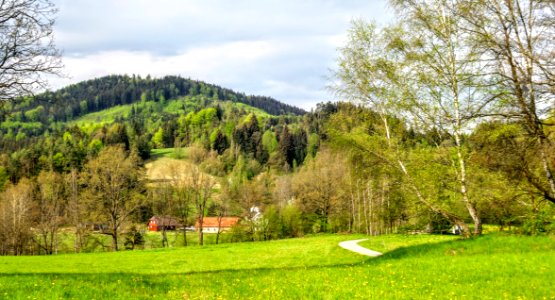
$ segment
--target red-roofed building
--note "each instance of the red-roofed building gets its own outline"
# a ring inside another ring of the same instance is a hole
[[[175,230],[183,226],[181,224],[177,219],[177,218],[170,216],[154,216],[149,220],[148,227],[149,231]]]
[[[238,217],[203,217],[203,233],[215,233],[227,231],[231,229],[235,225],[239,222],[240,218]],[[197,231],[200,225],[197,219],[195,226]]]

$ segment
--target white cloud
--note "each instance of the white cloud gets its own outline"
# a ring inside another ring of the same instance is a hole
[[[68,56],[64,58],[65,72],[72,78],[60,80],[55,87],[59,87],[66,82],[75,82],[89,78],[118,73],[161,76],[171,74],[180,74],[184,76],[213,77],[218,73],[225,74],[225,70],[241,68],[246,65],[255,64],[258,60],[271,55],[277,51],[278,47],[268,42],[260,41],[253,41],[249,42],[232,42],[221,45],[193,48],[181,54],[172,56],[157,56],[149,52],[141,51],[106,51],[92,54],[76,56]]]
[[[92,1],[54,0],[60,10],[55,32],[57,43],[64,52],[65,71],[72,79],[52,79],[51,86],[55,89],[66,84],[110,74],[135,74],[156,76],[179,75],[216,84],[250,94],[259,94],[273,97],[281,101],[306,108],[313,107],[316,102],[332,99],[324,89],[329,69],[335,65],[336,48],[344,44],[346,31],[352,18],[364,17],[388,20],[388,14],[384,9],[385,0],[345,0],[341,1],[319,0],[298,1],[294,0],[269,0],[265,1],[245,0],[228,1],[220,0],[162,0],[158,2],[143,0],[100,0]]]

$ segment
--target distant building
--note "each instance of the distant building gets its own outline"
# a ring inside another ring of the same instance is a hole
[[[238,217],[221,217],[221,221],[219,217],[203,217],[203,233],[213,233],[224,232],[229,230],[235,225],[239,222],[240,218]],[[198,219],[194,227],[198,230],[200,226]]]
[[[161,231],[165,229],[166,230],[175,230],[181,227],[182,227],[182,225],[177,218],[170,216],[153,216],[153,217],[149,219],[148,228],[149,231]]]
[[[450,233],[455,235],[459,235],[463,233],[463,229],[460,225],[456,224],[457,225],[452,226],[449,231]]]
[[[94,232],[104,232],[108,230],[108,225],[103,223],[98,223],[86,222],[88,223],[84,223],[80,224],[82,227],[88,230],[90,230]]]

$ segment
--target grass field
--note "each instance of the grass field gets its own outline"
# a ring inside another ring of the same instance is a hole
[[[555,239],[551,237],[527,237],[492,234],[483,237],[467,240],[458,240],[449,236],[418,235],[414,236],[393,235],[376,237],[360,244],[386,252],[379,258],[369,258],[352,253],[337,246],[340,241],[365,237],[360,235],[327,235],[277,241],[218,245],[172,249],[32,257],[0,257],[0,297],[8,299],[55,299],[62,298],[85,299],[347,299],[555,299],[552,281],[555,275]]]
[[[162,148],[160,149],[151,149],[151,158],[154,160],[162,158],[183,159],[187,158],[188,156],[188,148]]]

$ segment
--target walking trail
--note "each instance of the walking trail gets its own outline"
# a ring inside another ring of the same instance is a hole
[[[357,244],[360,242],[368,240],[369,239],[360,239],[358,240],[352,240],[341,242],[340,241],[339,246],[350,251],[351,251],[364,255],[372,257],[376,257],[382,255],[382,253],[368,249]]]

